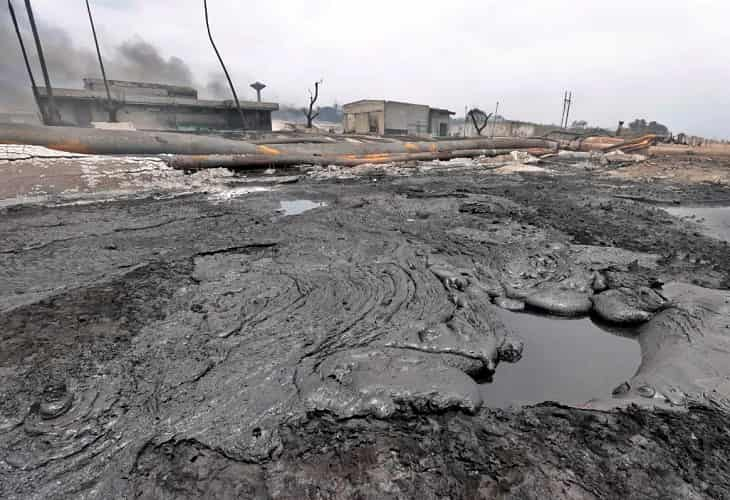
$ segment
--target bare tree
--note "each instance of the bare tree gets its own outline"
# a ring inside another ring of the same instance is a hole
[[[474,108],[468,111],[467,115],[471,120],[478,135],[481,136],[483,131],[486,127],[489,121],[493,114],[491,113],[487,114],[479,108]]]
[[[320,112],[320,108],[318,106],[315,111],[314,107],[319,97],[319,86],[322,84],[323,80],[314,83],[315,89],[313,94],[310,88],[309,93],[309,100],[310,100],[308,109],[306,108],[302,108],[302,111],[305,115],[307,119],[307,128],[312,128],[314,120],[319,116]]]

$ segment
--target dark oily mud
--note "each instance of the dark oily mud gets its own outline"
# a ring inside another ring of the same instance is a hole
[[[526,345],[519,363],[500,365],[490,382],[480,386],[483,400],[489,407],[504,407],[517,404],[533,404],[545,401],[557,401],[568,404],[580,405],[597,398],[610,399],[613,389],[622,383],[628,374],[635,373],[641,362],[641,350],[635,331],[624,329],[602,327],[587,319],[561,319],[529,314],[517,314],[504,312],[501,316],[506,325],[517,332]]]
[[[580,176],[492,176],[468,172],[445,177],[436,173],[414,177],[313,181],[232,195],[131,199],[71,206],[6,206],[0,214],[0,273],[0,498],[206,497],[211,498],[484,498],[607,497],[662,498],[727,496],[725,413],[729,394],[727,283],[730,275],[725,243],[693,233],[692,227],[647,204],[612,197],[624,184],[599,185]],[[501,317],[505,310],[523,307],[548,313],[576,316],[599,315],[615,323],[636,322],[642,358],[638,371],[617,363],[617,391],[592,395],[591,410],[550,406],[493,412],[479,384],[530,353],[530,341]],[[317,200],[326,204],[289,218],[277,213],[282,200]],[[647,194],[662,196],[662,186],[652,186]],[[655,407],[680,408],[679,414]]]
[[[336,421],[324,416],[313,417],[304,424],[282,428],[283,453],[263,466],[236,462],[194,441],[173,441],[143,449],[131,474],[134,497],[148,499],[199,498],[203,491],[216,498],[298,499],[303,498],[348,499],[470,499],[623,498],[631,499],[702,498],[726,498],[730,490],[726,472],[729,465],[725,449],[730,443],[725,429],[726,415],[716,410],[698,408],[689,413],[639,410],[635,407],[608,413],[545,405],[513,412],[482,412],[475,416],[451,413],[385,421],[362,419]]]

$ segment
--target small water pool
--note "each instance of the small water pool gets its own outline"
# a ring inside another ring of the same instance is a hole
[[[691,217],[704,228],[703,232],[708,236],[725,241],[730,241],[730,207],[669,207],[663,209],[675,217]]]
[[[297,215],[316,208],[327,206],[326,202],[307,200],[295,200],[293,201],[281,201],[279,211],[285,215],[289,216],[292,215]]]
[[[485,405],[492,407],[506,407],[512,404],[532,404],[549,401],[578,405],[597,398],[611,399],[613,389],[634,375],[641,363],[641,352],[639,343],[629,332],[619,333],[606,330],[587,319],[566,319],[522,313],[515,313],[499,310],[501,320],[525,341],[523,358],[516,364],[500,363],[491,383],[482,384],[481,390]]]

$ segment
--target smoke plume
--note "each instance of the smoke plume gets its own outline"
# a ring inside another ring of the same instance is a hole
[[[126,41],[111,50],[102,48],[107,75],[111,79],[182,85],[197,86],[192,71],[185,61],[178,57],[165,58],[155,46],[139,37]],[[86,77],[100,77],[100,71],[90,36],[90,48],[83,48],[75,46],[69,34],[59,27],[39,21],[39,31],[52,84],[57,87],[80,88],[82,79]],[[23,61],[19,45],[8,10],[0,8],[0,107],[0,111],[36,112],[30,88],[29,78]],[[44,87],[41,69],[24,9],[16,4],[16,11],[37,84]],[[227,86],[216,75],[210,83],[201,87],[212,97],[228,98]]]

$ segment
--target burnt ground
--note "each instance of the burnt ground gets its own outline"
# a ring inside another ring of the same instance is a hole
[[[609,288],[655,288],[674,280],[719,290],[730,289],[728,246],[659,209],[677,203],[728,204],[730,189],[724,185],[633,181],[559,169],[557,174],[486,175],[476,170],[394,177],[373,173],[352,179],[309,179],[229,199],[200,194],[131,198],[76,205],[15,205],[0,209],[0,378],[0,497],[5,498],[599,498],[729,498],[727,410],[710,399],[654,409],[602,393],[591,409],[548,404],[501,411],[483,407],[476,383],[511,357],[514,333],[496,317],[491,297],[567,281],[580,293],[602,272]],[[328,204],[298,215],[281,214],[279,201],[307,199]],[[579,245],[597,264],[588,267],[575,256]],[[605,257],[605,249],[622,249],[621,257]]]

